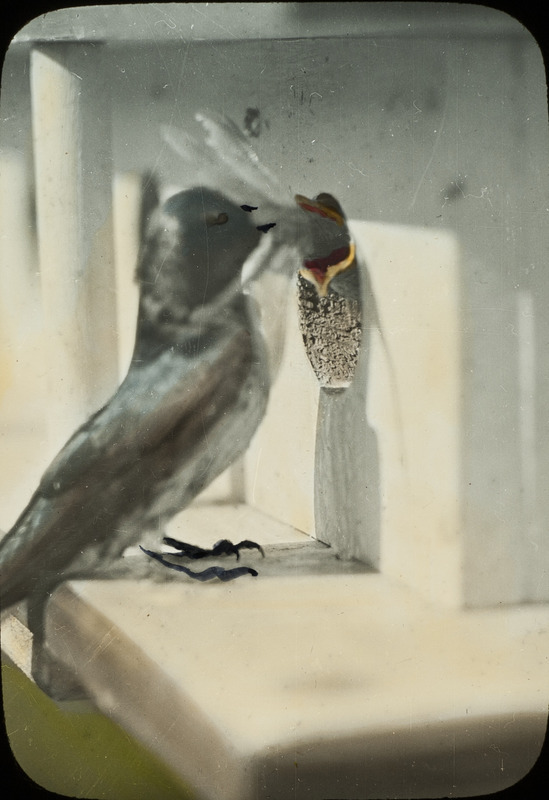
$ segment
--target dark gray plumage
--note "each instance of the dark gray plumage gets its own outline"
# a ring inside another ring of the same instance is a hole
[[[264,346],[250,299],[241,292],[241,267],[264,234],[257,231],[251,215],[215,191],[198,188],[176,194],[153,214],[138,264],[137,277],[141,289],[135,348],[128,374],[113,398],[75,433],[49,467],[25,510],[0,544],[0,598],[3,608],[30,597],[29,606],[39,604],[62,581],[72,577],[101,576],[119,568],[123,573],[122,552],[148,531],[158,532],[166,521],[185,506],[245,450],[265,411],[269,388]]]

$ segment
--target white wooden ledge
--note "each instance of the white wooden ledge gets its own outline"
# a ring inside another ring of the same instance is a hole
[[[199,797],[223,800],[347,797],[461,796],[494,791],[513,783],[529,771],[539,753],[546,727],[549,696],[549,607],[539,605],[466,612],[432,607],[405,588],[376,573],[293,574],[290,558],[285,575],[268,576],[261,557],[251,553],[242,560],[258,567],[261,576],[228,583],[199,584],[186,580],[162,585],[141,581],[74,582],[61,587],[51,599],[48,616],[48,643],[54,654],[76,673],[95,704],[196,788]],[[298,544],[304,535],[244,506],[193,507],[178,518],[171,535],[192,531],[191,541],[211,543],[212,527],[275,547],[285,540]],[[26,651],[11,625],[3,625],[3,647],[17,662]]]

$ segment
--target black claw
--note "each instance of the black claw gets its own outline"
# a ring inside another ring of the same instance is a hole
[[[256,226],[256,229],[264,233],[267,233],[271,228],[275,227],[276,223],[267,223],[262,225]]]
[[[231,555],[235,555],[237,560],[239,560],[239,555],[238,546],[229,541],[231,540],[223,539],[215,543],[211,550],[209,551],[212,556]]]
[[[174,564],[166,559],[160,554],[146,549],[140,546],[140,548],[145,554],[154,559],[166,567],[181,572],[194,579],[203,582],[216,578],[224,582],[230,581],[247,574],[257,577],[258,571],[248,567],[239,567],[227,570],[221,567],[215,566],[210,567],[201,572],[195,572],[179,564]]]
[[[239,551],[242,549],[257,549],[261,554],[263,558],[265,555],[263,548],[257,543],[250,540],[244,540],[239,543],[233,546],[237,554],[237,558],[239,558]]]
[[[249,540],[244,540],[237,544],[234,544],[226,539],[218,540],[211,549],[205,549],[198,546],[182,542],[170,537],[163,537],[164,543],[180,551],[171,555],[178,557],[185,557],[193,559],[200,559],[206,557],[215,557],[223,555],[235,555],[239,561],[241,549],[257,549],[263,557],[265,555],[262,547],[258,544]]]
[[[163,538],[164,543],[178,550],[180,552],[171,554],[180,557],[187,557],[193,559],[198,559],[203,558],[212,554],[212,551],[168,537]]]

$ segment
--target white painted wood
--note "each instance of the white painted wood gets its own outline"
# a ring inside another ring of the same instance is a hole
[[[298,325],[296,289],[290,289],[288,299],[283,296],[281,304],[269,304],[273,311],[281,315],[286,324],[284,347],[277,376],[271,390],[267,413],[245,456],[246,474],[246,502],[279,520],[309,534],[314,535],[314,476],[315,436],[319,387],[305,353]]]
[[[547,715],[549,609],[541,606],[462,612],[437,608],[382,575],[282,577],[241,579],[231,584],[195,584],[185,580],[167,585],[128,581],[70,583],[53,594],[48,613],[48,642],[56,657],[77,673],[94,703],[211,800],[265,800],[269,797],[318,799],[331,796],[398,797],[461,796],[495,791],[514,782],[531,768],[543,740]],[[261,514],[235,510],[231,516],[247,515],[246,535],[263,528]],[[223,528],[224,507],[208,510],[210,524],[215,514]]]
[[[83,270],[83,258],[80,231],[82,212],[80,192],[81,180],[80,154],[81,148],[79,110],[81,80],[50,55],[34,50],[31,60],[31,93],[33,105],[33,131],[39,252],[45,332],[55,353],[49,368],[51,438],[56,442],[67,437],[82,420],[87,405],[86,388],[87,361],[85,336],[80,323],[79,283]]]
[[[2,500],[0,511],[0,530],[8,530],[30,497],[45,466],[41,453],[45,436],[45,408],[48,402],[44,363],[46,350],[43,333],[36,248],[29,202],[30,175],[28,161],[23,152],[7,147],[0,152],[0,453],[0,477]]]
[[[48,361],[48,381],[50,389],[49,421],[52,455],[84,419],[106,399],[116,386],[116,316],[111,211],[112,207],[111,184],[109,93],[101,82],[99,46],[56,44],[33,48],[30,61],[33,140],[38,230],[38,243],[45,336],[51,356]],[[101,115],[94,113],[101,94]]]
[[[460,404],[465,385],[460,360],[460,306],[457,241],[450,233],[353,221],[352,229],[356,244],[365,259],[381,324],[381,331],[376,327],[371,300],[364,296],[365,320],[364,350],[353,386],[334,397],[326,397],[318,412],[319,388],[307,359],[297,323],[295,292],[291,293],[287,315],[286,343],[278,378],[273,389],[266,418],[246,456],[248,487],[247,502],[272,516],[326,541],[344,558],[359,557],[438,602],[458,605],[462,600],[461,546],[459,478],[461,437],[464,430]],[[314,493],[318,518],[315,526]]]
[[[457,242],[452,233],[363,223],[354,225],[353,229],[366,260],[381,323],[381,331],[372,331],[372,349],[367,394],[367,416],[376,433],[379,457],[381,506],[381,570],[389,576],[403,581],[434,602],[455,605],[463,601],[462,553],[464,533],[461,527],[461,516],[464,497],[460,477],[463,440],[468,426],[462,405],[468,386],[461,359],[461,304]]]
[[[53,38],[67,35],[68,29],[74,37],[84,36],[93,41],[109,37],[115,40],[133,42],[145,39],[151,39],[162,44],[168,42],[215,40],[235,41],[249,39],[260,40],[334,36],[349,36],[351,27],[354,35],[371,36],[427,35],[444,31],[447,36],[458,33],[489,36],[522,35],[524,29],[510,16],[490,8],[475,6],[463,15],[449,4],[443,5],[433,14],[428,4],[412,10],[402,7],[393,8],[366,6],[350,9],[335,1],[327,7],[282,3],[209,3],[206,11],[187,3],[155,3],[152,8],[145,3],[131,5],[84,7],[76,15],[69,9],[61,9],[44,14],[33,20],[18,33],[15,41],[24,42],[37,38]]]
[[[510,307],[474,309],[476,320],[484,312],[490,341],[504,340],[510,329],[516,329],[517,347],[504,356],[506,387],[497,383],[502,374],[490,364],[475,363],[472,352],[470,288],[467,283],[471,266],[451,231],[354,221],[351,225],[356,243],[365,260],[381,325],[379,330],[366,296],[364,352],[353,386],[339,395],[321,398],[318,415],[319,389],[305,354],[296,319],[295,298],[292,293],[287,314],[287,338],[279,376],[273,389],[267,416],[246,456],[248,503],[331,544],[341,558],[361,558],[437,603],[455,606],[529,601],[547,597],[541,579],[549,568],[549,554],[542,535],[544,527],[538,488],[544,456],[537,415],[542,398],[539,379],[542,369],[533,296],[523,289]],[[500,436],[491,433],[492,419],[486,419],[487,436],[478,427],[479,408],[488,407],[497,415],[500,405],[513,410],[517,425],[500,428]],[[509,492],[522,499],[511,515],[501,513],[501,497]]]
[[[28,678],[32,680],[32,635],[24,623],[12,612],[4,616],[2,620],[2,653],[6,655]]]
[[[113,211],[115,266],[115,287],[118,339],[118,365],[119,381],[123,379],[128,369],[134,346],[139,294],[135,276],[140,243],[139,238],[139,226],[142,191],[142,176],[134,171],[133,173],[115,173],[113,180]]]
[[[19,378],[22,368],[20,361],[24,356],[24,346],[40,326],[41,316],[37,307],[37,273],[36,256],[29,202],[29,186],[27,160],[24,152],[7,147],[0,149],[0,349],[0,396],[13,379]]]

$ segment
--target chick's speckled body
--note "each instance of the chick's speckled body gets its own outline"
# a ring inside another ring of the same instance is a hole
[[[321,386],[330,389],[346,388],[352,381],[357,364],[362,335],[362,320],[360,290],[360,278],[355,249],[341,206],[333,196],[327,193],[321,193],[312,200],[300,195],[296,196],[297,205],[308,213],[309,224],[312,228],[311,241],[311,253],[307,253],[298,276],[298,303],[299,323],[309,361]]]

